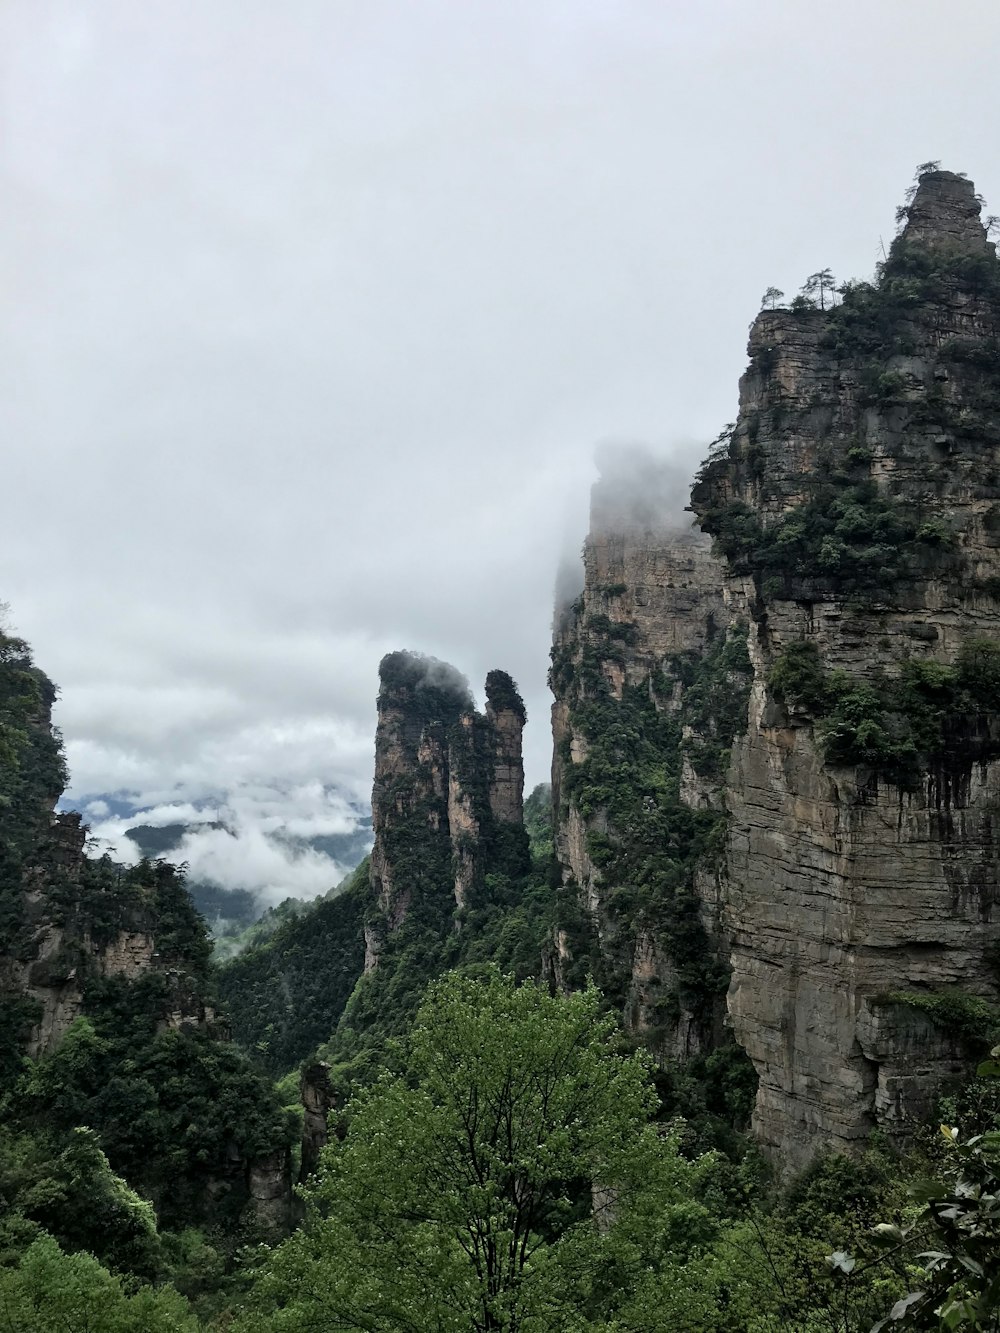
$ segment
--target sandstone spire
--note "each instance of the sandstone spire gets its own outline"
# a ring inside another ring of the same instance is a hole
[[[730,1020],[760,1077],[754,1124],[762,1142],[793,1170],[822,1149],[861,1146],[876,1126],[897,1136],[930,1111],[945,1080],[974,1064],[975,1053],[956,1028],[932,1019],[935,995],[955,987],[973,1004],[1000,998],[992,955],[1000,943],[1000,874],[995,853],[1000,825],[1000,695],[981,663],[1000,659],[1000,415],[995,333],[1000,317],[1000,266],[984,232],[973,184],[949,171],[924,173],[879,281],[847,289],[836,308],[765,311],[753,326],[737,421],[726,448],[706,464],[692,494],[695,510],[726,560],[726,602],[746,610],[754,675],[746,733],[736,741],[726,796],[730,822],[720,900],[722,927],[731,944]],[[928,681],[940,681],[930,729],[918,723]]]
[[[976,194],[974,184],[963,176],[949,171],[933,170],[920,176],[915,194],[906,211],[906,224],[900,239],[905,244],[932,250],[949,250],[956,253],[995,255],[995,245],[988,240],[981,218],[982,205]]]
[[[366,923],[366,972],[376,967],[383,940],[402,925],[412,910],[419,910],[424,923],[444,933],[452,928],[455,909],[465,907],[471,894],[483,885],[485,874],[511,855],[510,845],[500,846],[499,827],[522,824],[523,771],[520,748],[525,709],[512,679],[496,670],[487,679],[487,715],[477,713],[465,677],[446,664],[408,652],[389,653],[380,666],[375,774],[372,802],[374,836],[370,880],[379,915]]]

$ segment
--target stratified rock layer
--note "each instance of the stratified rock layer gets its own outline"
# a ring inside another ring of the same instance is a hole
[[[372,812],[375,841],[371,861],[370,884],[378,911],[365,924],[365,973],[375,970],[385,938],[400,927],[416,904],[436,929],[447,930],[456,909],[462,909],[481,882],[500,830],[523,825],[523,789],[522,734],[526,713],[516,686],[507,674],[496,670],[487,677],[487,715],[476,713],[466,679],[445,663],[406,652],[390,653],[381,663]]]
[[[584,547],[584,590],[577,601],[557,614],[552,661],[553,788],[555,849],[565,884],[584,913],[584,925],[556,931],[547,963],[556,982],[579,981],[582,967],[595,969],[607,994],[621,1006],[625,1023],[663,1059],[687,1059],[717,1041],[722,1002],[712,961],[719,944],[705,937],[695,904],[696,825],[705,832],[718,816],[726,764],[701,749],[716,725],[707,712],[695,728],[689,688],[727,645],[731,618],[722,596],[723,570],[704,534],[693,531],[678,502],[685,484],[653,458],[632,452],[607,457],[592,494],[590,531]],[[735,698],[745,690],[746,678],[738,675],[730,684]],[[704,811],[701,821],[692,821],[688,810]],[[728,755],[728,738],[718,747]]]
[[[955,987],[977,996],[997,998],[997,979],[989,958],[1000,937],[996,908],[1000,789],[996,719],[983,718],[911,782],[890,781],[879,766],[833,766],[824,755],[809,708],[792,706],[769,686],[769,676],[790,645],[813,644],[820,669],[860,682],[897,678],[907,662],[927,659],[950,667],[972,637],[1000,637],[1000,360],[997,348],[1000,274],[971,183],[949,172],[925,174],[878,285],[850,293],[839,310],[764,311],[750,331],[750,367],[741,382],[739,419],[728,449],[708,463],[693,493],[698,515],[727,555],[726,601],[747,613],[754,677],[747,732],[737,745],[727,793],[730,822],[725,878],[716,905],[731,946],[730,1016],[759,1076],[755,1131],[787,1166],[800,1165],[822,1147],[851,1148],[878,1125],[900,1132],[929,1109],[940,1084],[962,1066],[963,1051],[916,1009],[887,1003],[887,995]],[[819,519],[827,522],[828,537],[796,561]]]

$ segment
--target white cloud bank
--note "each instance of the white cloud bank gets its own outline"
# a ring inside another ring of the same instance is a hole
[[[245,889],[271,905],[288,897],[310,898],[327,891],[345,876],[359,857],[367,830],[362,810],[340,792],[314,782],[288,788],[244,785],[202,802],[168,801],[147,806],[120,792],[112,804],[107,799],[85,800],[81,807],[91,826],[91,844],[93,851],[107,851],[117,859],[134,864],[140,852],[126,831],[138,825],[160,828],[175,825],[189,826],[177,845],[166,853],[171,861],[187,864],[190,880],[211,883],[225,889]],[[308,845],[309,840],[354,834],[359,851],[351,860]]]

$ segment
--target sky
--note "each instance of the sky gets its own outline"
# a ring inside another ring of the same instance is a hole
[[[0,600],[62,692],[57,710],[73,778],[68,797],[113,841],[121,811],[226,813],[240,847],[217,879],[307,895],[328,871],[267,841],[276,826],[342,832],[370,797],[378,659],[406,647],[455,663],[479,697],[489,668],[510,670],[526,695],[528,785],[546,779],[550,757],[546,671],[556,569],[584,540],[595,449],[641,442],[688,472],[735,409],[748,326],[770,284],[791,292],[824,265],[841,277],[870,275],[918,161],[967,172],[1000,213],[1000,156],[989,101],[1000,34],[1000,7],[977,0],[842,0],[826,7],[789,0],[330,0],[4,0],[0,7],[0,413],[5,505],[0,537]],[[217,854],[208,832],[194,859]]]

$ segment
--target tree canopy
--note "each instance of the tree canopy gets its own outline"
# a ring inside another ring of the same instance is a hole
[[[648,1122],[655,1100],[645,1054],[620,1052],[615,1028],[594,988],[563,998],[529,982],[520,987],[491,968],[483,981],[451,973],[430,987],[407,1047],[402,1073],[386,1076],[353,1101],[346,1138],[326,1148],[316,1181],[306,1194],[308,1213],[302,1230],[272,1253],[257,1283],[257,1305],[242,1328],[359,1330],[524,1333],[536,1330],[606,1327],[610,1306],[634,1295],[666,1225],[676,1230],[673,1260],[684,1254],[686,1240],[712,1225],[690,1179],[706,1165],[681,1161],[675,1143]]]

